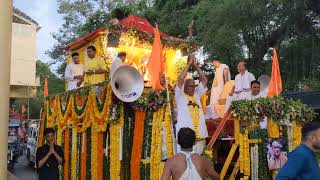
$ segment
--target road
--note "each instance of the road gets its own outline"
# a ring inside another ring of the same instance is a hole
[[[16,164],[15,165],[14,169],[9,171],[13,174],[13,175],[17,177],[18,180],[37,180],[37,174],[35,168],[31,166],[29,166],[25,156],[23,156],[19,158],[19,162]]]

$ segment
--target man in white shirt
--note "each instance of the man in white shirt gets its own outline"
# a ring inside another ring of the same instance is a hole
[[[218,102],[222,93],[224,85],[231,79],[230,71],[229,67],[225,64],[221,64],[220,60],[216,58],[215,58],[212,63],[216,71],[215,72],[215,76],[212,84],[210,100],[210,105],[212,105],[212,107]]]
[[[79,55],[77,52],[73,52],[75,53],[72,53],[72,62],[69,63],[66,68],[65,73],[65,80],[68,80],[68,91],[72,90],[77,89],[80,87],[83,87],[83,81],[84,69],[83,64],[80,64],[79,59]]]
[[[237,69],[239,73],[239,74],[236,75],[235,80],[235,84],[233,92],[233,96],[234,100],[237,100],[246,99],[247,92],[249,92],[251,87],[251,82],[255,80],[255,79],[254,75],[247,70],[246,63],[243,61],[242,61],[237,65]]]
[[[202,71],[198,65],[195,60],[195,56],[192,54],[188,56],[188,62],[186,66],[180,74],[177,87],[176,86],[175,96],[177,107],[178,114],[177,116],[176,133],[177,135],[180,129],[186,127],[190,128],[194,130],[197,136],[195,145],[194,145],[193,149],[196,153],[201,154],[204,148],[205,144],[204,138],[208,137],[208,133],[203,112],[202,107],[200,100],[202,96],[206,93],[207,89],[207,83],[208,81],[205,75]],[[200,82],[197,88],[193,79],[186,79],[187,73],[191,66],[196,70],[199,75]],[[178,153],[181,149],[178,145]]]

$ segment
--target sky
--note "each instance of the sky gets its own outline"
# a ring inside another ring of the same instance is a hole
[[[62,17],[57,11],[57,0],[13,0],[13,5],[39,23],[41,27],[37,34],[37,58],[42,61],[46,63],[51,61],[51,58],[46,55],[45,52],[53,47],[55,40],[52,38],[51,33],[58,32],[59,26],[60,28],[63,22]]]

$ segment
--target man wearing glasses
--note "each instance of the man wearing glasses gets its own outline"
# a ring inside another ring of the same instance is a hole
[[[205,144],[205,138],[208,137],[208,133],[205,121],[204,115],[200,101],[201,97],[206,93],[207,89],[207,83],[208,81],[205,75],[200,68],[196,62],[194,54],[188,55],[188,62],[186,66],[180,74],[177,87],[176,86],[175,96],[177,107],[178,114],[177,116],[176,133],[177,135],[180,129],[186,127],[190,128],[195,131],[196,135],[196,141],[193,147],[193,151],[199,154],[201,154],[204,148]],[[191,67],[193,67],[199,75],[200,84],[196,87],[193,79],[186,79],[188,72]],[[178,152],[182,151],[178,144]]]

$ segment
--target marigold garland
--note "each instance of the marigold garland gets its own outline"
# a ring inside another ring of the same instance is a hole
[[[201,138],[199,134],[199,130],[198,132],[200,117],[199,106],[193,105],[189,105],[189,109],[190,115],[194,129],[194,130],[196,134],[196,138],[199,139]],[[190,96],[186,95],[188,100],[188,102],[196,103],[197,102],[195,96],[194,94],[194,96]]]
[[[271,119],[268,119],[268,134],[269,138],[278,138],[280,137],[279,128],[278,124]]]
[[[142,154],[143,134],[144,130],[145,112],[142,112],[138,111],[140,112],[135,112],[135,124],[133,140],[134,143],[133,143],[131,155],[131,174],[130,179],[133,180],[140,179],[140,163]]]
[[[77,170],[76,172],[77,168],[77,133],[75,129],[73,127],[72,132],[72,144],[71,149],[72,147],[71,152],[71,168],[70,166],[71,172],[71,179],[76,179],[77,175]]]
[[[162,143],[162,137],[161,133],[162,125],[163,113],[163,109],[162,107],[159,111],[154,113],[152,131],[151,153],[150,162],[150,179],[153,180],[159,180],[161,176],[159,176],[161,168],[161,153],[162,147],[161,149]]]
[[[110,126],[110,180],[120,180],[121,166],[120,160],[119,157],[119,152],[120,134],[120,130],[121,126],[118,124],[114,124]]]
[[[297,125],[294,121],[292,124],[292,133],[293,131],[292,135],[293,133],[292,141],[293,139],[292,144],[292,148],[294,149],[300,145],[301,143],[302,134],[301,133],[301,126]]]
[[[173,131],[171,117],[170,118],[171,111],[169,103],[168,102],[166,106],[165,115],[163,124],[164,128],[166,135],[165,133],[166,142],[167,154],[167,158],[169,158],[174,155],[173,140]]]
[[[69,161],[69,151],[70,135],[68,127],[65,131],[64,136],[64,156],[65,160],[64,171],[63,170],[64,174],[64,178],[62,178],[66,180],[69,179],[69,165],[68,167]]]
[[[248,135],[248,131],[246,130],[247,131],[243,134],[240,133],[239,136],[239,144],[240,142],[239,153],[240,169],[240,173],[242,173],[244,174],[244,178],[245,180],[246,176],[250,176],[250,153]]]
[[[103,132],[99,132],[97,136],[98,136],[97,147],[97,152],[96,156],[97,162],[97,178],[98,180],[102,180],[103,178],[103,161],[105,157],[104,154],[104,149],[103,144],[104,146],[103,138],[104,140],[104,134]]]
[[[82,135],[82,140],[81,155],[81,163],[80,161],[81,170],[80,174],[81,176],[81,180],[86,180],[86,165],[87,149],[86,151],[87,143],[86,132],[83,132]]]
[[[96,131],[92,131],[91,136],[91,179],[93,180],[97,180],[97,175],[98,161],[97,157],[98,158],[97,154],[98,152],[97,148],[98,144],[98,133]]]

